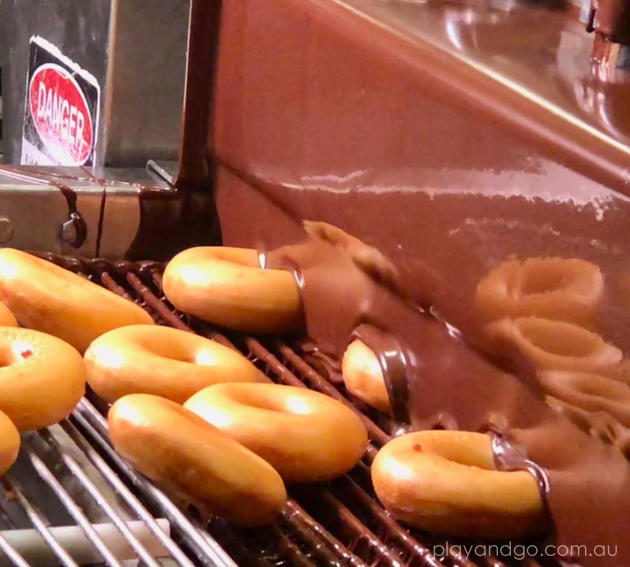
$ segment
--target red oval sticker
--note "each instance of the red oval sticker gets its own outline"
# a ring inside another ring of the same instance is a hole
[[[34,74],[29,85],[29,105],[32,118],[42,142],[61,165],[81,165],[87,161],[91,154],[94,137],[92,121],[86,99],[77,82],[68,71],[56,64],[50,63],[41,66]]]

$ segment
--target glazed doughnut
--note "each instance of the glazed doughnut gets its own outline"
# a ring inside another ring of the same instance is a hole
[[[499,351],[506,351],[509,356],[522,356],[538,370],[554,369],[593,373],[600,373],[618,367],[622,359],[622,352],[616,347],[605,342],[600,335],[589,331],[575,324],[533,317],[513,319],[505,319],[491,323],[487,327],[488,335]]]
[[[550,395],[564,402],[591,412],[605,412],[612,416],[626,426],[630,427],[630,388],[627,384],[606,377],[585,373],[561,371],[545,371],[538,374],[539,380],[546,392]]]
[[[372,465],[372,479],[375,491],[380,501],[396,518],[421,529],[451,536],[490,538],[525,538],[545,531],[548,526],[545,510],[536,480],[526,471],[498,471],[495,467],[490,436],[484,434],[458,431],[421,431],[398,437],[387,443],[378,453]]]
[[[4,474],[13,464],[17,459],[21,442],[19,433],[16,427],[5,413],[0,412],[0,476]]]
[[[227,383],[208,387],[194,395],[184,406],[226,433],[271,464],[287,482],[311,482],[327,480],[345,473],[355,465],[364,453],[367,445],[367,432],[361,420],[353,411],[334,399],[320,393],[303,388],[271,384],[249,384]]]
[[[16,318],[6,305],[0,302],[0,326],[5,327],[3,326],[12,327],[17,327],[18,325]]]
[[[177,254],[167,265],[163,278],[163,289],[168,300],[178,309],[213,323],[241,331],[260,333],[282,333],[298,329],[302,323],[302,312],[300,295],[295,279],[289,271],[272,269],[262,269],[258,267],[258,253],[252,249],[221,247],[195,247]]]
[[[253,382],[262,380],[264,375],[250,362],[238,352],[221,344],[186,331],[155,325],[133,325],[112,330],[93,341],[84,355],[89,386],[103,399],[112,402],[126,394],[143,393],[158,395],[182,403],[195,393],[205,387],[219,382]]]
[[[71,346],[60,339],[34,330],[14,327],[0,327],[0,411],[6,413],[20,431],[42,428],[56,423],[70,414],[84,393],[85,387],[85,368],[80,354]]]
[[[478,284],[476,294],[476,304],[485,317],[491,320],[531,316],[560,320],[590,325],[603,294],[604,286],[604,278],[598,266],[580,259],[550,258],[530,258],[523,261],[515,260],[505,262],[493,270]]]
[[[126,325],[138,323],[149,324],[153,322],[148,313],[133,303],[79,276],[52,263],[18,250],[6,248],[0,250],[0,298],[14,314],[22,326],[38,330],[59,337],[83,353],[92,340],[109,330]]]
[[[385,413],[392,413],[388,394],[380,364],[374,352],[361,340],[355,339],[346,349],[342,359],[342,375],[347,390],[354,396],[369,405]]]
[[[108,415],[110,437],[116,450],[144,475],[160,484],[186,502],[190,502],[204,512],[217,514],[240,526],[257,526],[272,522],[280,512],[286,501],[287,496],[282,479],[269,464],[228,436],[176,403],[153,395],[133,394],[121,398],[113,404]]]

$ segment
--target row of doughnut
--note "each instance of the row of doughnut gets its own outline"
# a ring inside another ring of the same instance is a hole
[[[510,361],[524,360],[534,369],[536,377],[547,395],[546,401],[551,407],[571,420],[580,428],[603,441],[617,446],[626,456],[630,455],[630,368],[620,349],[606,341],[594,331],[597,313],[602,304],[605,292],[605,282],[599,266],[580,259],[533,258],[523,261],[508,261],[491,271],[477,286],[477,305],[487,322],[486,331],[495,351],[502,352]]]
[[[527,471],[496,471],[490,436],[481,433],[456,431],[419,431],[397,437],[381,447],[372,464],[371,471],[375,492],[382,503],[396,518],[416,527],[443,534],[485,538],[528,537],[547,529],[546,514],[537,483]],[[178,254],[168,265],[164,274],[163,285],[166,296],[176,308],[222,326],[248,332],[273,333],[297,330],[302,320],[299,290],[292,274],[288,271],[260,268],[256,250],[205,247],[191,249]],[[350,342],[342,361],[342,373],[348,391],[365,402],[383,411],[389,411],[389,401],[380,365],[374,353],[359,339]],[[326,448],[332,450],[336,442]]]
[[[350,470],[364,454],[368,435],[359,415],[334,399],[306,389],[271,384],[259,370],[242,355],[218,343],[184,331],[155,325],[147,311],[85,279],[39,258],[17,250],[5,249],[0,250],[0,292],[1,306],[0,349],[4,356],[0,386],[0,465],[3,474],[17,458],[20,440],[18,431],[46,427],[66,417],[84,394],[86,380],[97,394],[112,404],[108,417],[113,446],[140,471],[206,513],[218,514],[240,525],[251,526],[272,522],[286,502],[285,482],[312,482],[329,480]]]
[[[85,379],[99,396],[113,404],[108,416],[114,447],[140,471],[186,501],[244,526],[271,522],[285,503],[285,483],[326,481],[351,469],[362,456],[368,440],[364,425],[356,413],[339,402],[310,390],[271,384],[245,357],[217,343],[187,332],[156,326],[144,310],[91,282],[43,260],[15,250],[0,249],[0,298],[24,328],[0,327],[0,340],[5,353],[5,380],[0,383],[0,408],[20,430],[44,427],[67,416],[83,394]],[[528,536],[542,529],[544,509],[536,482],[526,471],[496,471],[489,436],[471,432],[421,431],[398,437],[381,448],[372,465],[372,478],[377,497],[397,518],[424,529],[463,536],[500,537]],[[191,249],[177,255],[166,268],[163,281],[165,295],[176,308],[210,322],[242,331],[278,333],[296,329],[302,319],[300,294],[291,272],[259,268],[256,250],[204,247]],[[351,343],[342,364],[349,391],[354,377],[368,378],[371,385],[384,389],[383,377],[373,353],[361,343]],[[20,438],[16,431],[1,436],[8,469],[17,454]]]
[[[20,445],[20,432],[42,428],[55,424],[70,414],[85,392],[86,368],[81,354],[93,338],[111,329],[123,325],[152,322],[150,316],[140,307],[113,294],[83,278],[29,254],[11,249],[1,249],[0,254],[0,474],[4,474],[17,459]]]

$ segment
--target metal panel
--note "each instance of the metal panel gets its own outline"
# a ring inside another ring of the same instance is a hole
[[[100,117],[95,165],[130,166],[143,166],[149,158],[177,159],[179,149],[181,113],[183,97],[189,6],[189,0],[116,0],[112,1],[96,0],[52,0],[45,2],[34,0],[3,0],[0,4],[0,34],[5,45],[0,44],[0,64],[6,67],[5,100],[5,163],[19,163],[30,36],[40,35],[57,47],[70,59],[97,78],[101,88]]]
[[[100,172],[108,179],[94,177],[85,170],[77,168],[13,168],[6,166],[0,168],[0,245],[15,247],[28,250],[45,250],[60,253],[94,256],[123,257],[136,237],[140,223],[140,194],[144,185],[150,184],[157,190],[167,190],[167,185],[152,177],[144,170],[130,169]]]
[[[108,102],[106,121],[107,131],[103,160],[108,166],[143,166],[148,158],[173,160],[178,158],[186,62],[186,51],[189,9],[189,0],[115,0],[115,25],[113,31],[108,82],[106,87]]]
[[[90,72],[102,85],[106,76],[110,10],[110,2],[101,0],[83,0],[79,3],[72,0],[55,0],[44,2],[33,0],[3,0],[0,6],[0,36],[5,37],[4,61],[3,65],[6,69],[6,81],[3,86],[4,96],[5,127],[4,138],[6,163],[18,163],[20,154],[26,82],[29,54],[29,38],[34,35],[40,35],[61,49],[65,55]],[[102,139],[102,120],[98,139]],[[101,106],[105,97],[101,94]]]

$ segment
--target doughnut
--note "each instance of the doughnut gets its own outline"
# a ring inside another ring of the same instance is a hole
[[[9,417],[4,413],[0,411],[0,476],[4,474],[13,464],[17,459],[21,442],[19,433],[16,427]]]
[[[371,472],[374,489],[380,501],[397,519],[424,530],[450,536],[496,539],[509,538],[525,538],[545,531],[548,526],[545,509],[536,480],[527,471],[500,471],[495,468],[490,435],[460,431],[419,431],[395,438],[382,447],[374,459]]]
[[[515,260],[505,262],[493,270],[478,284],[476,292],[476,305],[485,317],[491,320],[529,316],[554,319],[588,325],[592,323],[597,308],[603,296],[604,278],[598,266],[582,259],[548,258],[530,258],[523,261]]]
[[[119,399],[111,407],[108,416],[110,438],[116,450],[143,474],[186,502],[192,503],[204,513],[217,514],[240,526],[258,526],[272,522],[279,514],[287,499],[286,491],[281,477],[269,464],[228,436],[183,407],[169,400],[148,394],[132,394]]]
[[[487,327],[488,335],[495,344],[495,348],[510,356],[522,357],[539,370],[556,369],[592,373],[599,373],[618,367],[622,360],[622,352],[616,347],[607,343],[599,335],[572,323],[563,322],[533,317],[513,319],[505,319],[491,323]]]
[[[15,327],[0,327],[0,411],[6,413],[20,431],[42,428],[56,423],[69,415],[84,394],[85,386],[85,367],[81,356],[73,347],[60,339],[37,331]]]
[[[5,327],[3,326],[12,327],[17,327],[18,325],[17,321],[15,317],[8,307],[2,303],[0,303],[0,326]]]
[[[361,458],[367,446],[367,432],[360,418],[350,409],[341,403],[323,394],[303,388],[271,384],[224,383],[203,389],[185,403],[185,407],[220,429],[271,464],[287,482],[314,482],[332,479],[350,470]]]
[[[154,394],[181,403],[206,386],[222,382],[253,382],[264,379],[264,375],[250,362],[238,352],[221,344],[186,331],[155,325],[132,325],[109,331],[91,343],[84,355],[89,386],[103,399],[110,403],[127,394],[138,393]]]
[[[627,384],[605,377],[587,373],[560,371],[546,371],[539,373],[538,378],[545,391],[550,395],[562,401],[590,412],[606,412],[625,426],[630,427],[630,388]]]
[[[630,428],[610,414],[604,411],[590,411],[576,406],[553,397],[554,396],[547,396],[545,401],[553,410],[571,421],[579,428],[587,434],[598,439],[602,442],[614,446],[628,459],[630,459]]]
[[[361,340],[355,339],[347,348],[342,359],[342,376],[347,390],[354,396],[372,407],[386,413],[392,413],[388,394],[380,364],[374,352]]]
[[[177,254],[166,267],[163,278],[163,289],[168,300],[178,309],[215,324],[241,331],[259,333],[282,333],[296,330],[302,326],[302,308],[298,286],[291,272],[277,269],[260,269],[258,262],[258,253],[252,249],[224,247],[195,247]]]
[[[21,325],[56,336],[69,343],[82,353],[94,339],[109,330],[126,325],[140,323],[149,324],[153,322],[148,313],[133,303],[99,286],[80,276],[49,262],[19,250],[5,248],[0,250],[0,298],[14,314]]]

